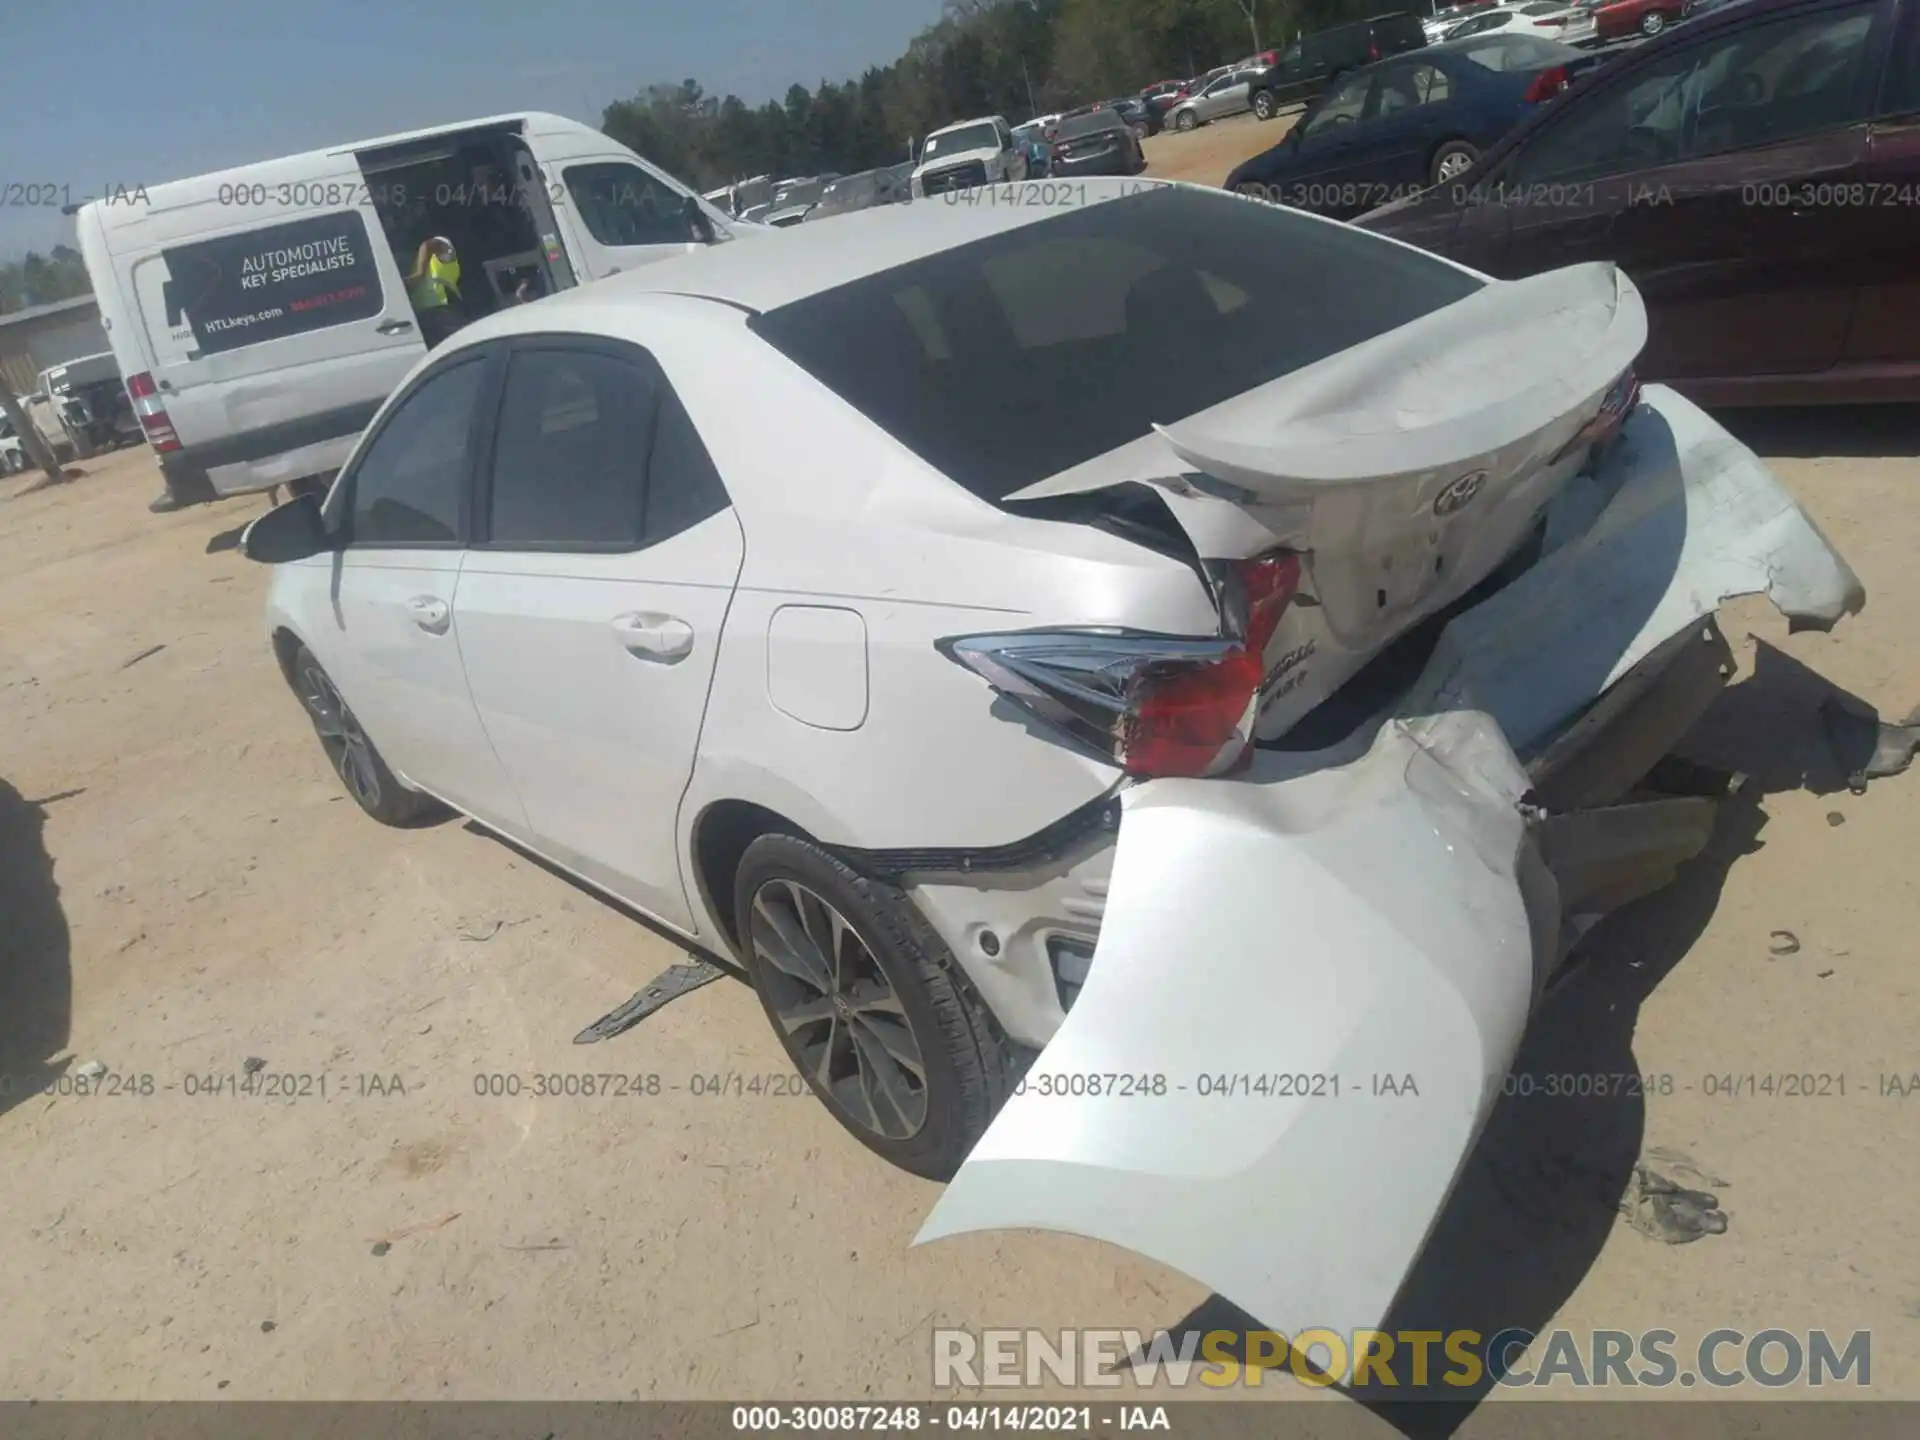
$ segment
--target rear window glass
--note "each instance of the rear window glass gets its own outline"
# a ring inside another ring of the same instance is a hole
[[[1061,122],[1056,131],[1056,139],[1067,139],[1110,130],[1123,130],[1129,128],[1123,118],[1113,110],[1101,110],[1086,115],[1069,118]]]
[[[1078,208],[900,266],[768,312],[751,322],[763,338],[951,478],[985,499],[998,499],[1183,418],[1452,303],[1479,289],[1482,281],[1424,253],[1276,206],[1188,187],[1164,187]]]

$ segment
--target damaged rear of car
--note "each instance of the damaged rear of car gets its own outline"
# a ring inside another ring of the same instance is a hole
[[[1019,766],[1077,765],[1103,787],[1081,808],[1014,845],[838,846],[850,865],[907,896],[1008,1038],[1038,1055],[963,1160],[919,1237],[1022,1226],[1102,1238],[1183,1270],[1277,1330],[1368,1328],[1386,1315],[1484,1124],[1535,1004],[1594,918],[1669,881],[1711,832],[1714,794],[1665,760],[1733,671],[1713,614],[1725,598],[1763,592],[1797,624],[1828,626],[1864,603],[1857,578],[1754,455],[1678,394],[1633,379],[1647,318],[1634,286],[1609,264],[1503,282],[1315,218],[1172,186],[1016,226],[753,317],[757,335],[918,460],[992,507],[993,521],[944,509],[912,542],[926,569],[988,535],[994,563],[973,575],[975,624],[930,638],[955,670],[937,683],[942,735],[976,723],[1020,736]],[[1090,530],[1143,556],[1135,581],[1087,563]],[[1025,774],[972,771],[947,751],[958,785],[1038,789]],[[852,535],[893,515],[890,500],[840,518]],[[901,627],[899,607],[877,607],[865,624]],[[931,777],[915,811],[936,823]],[[743,506],[752,569],[756,516]]]

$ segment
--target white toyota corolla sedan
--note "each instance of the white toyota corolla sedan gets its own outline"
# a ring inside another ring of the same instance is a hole
[[[1798,622],[1827,626],[1863,603],[1855,577],[1759,460],[1681,396],[1632,380],[1646,315],[1630,282],[1598,263],[1506,283],[1345,225],[1196,187],[1087,180],[885,208],[652,266],[477,322],[432,353],[387,402],[324,500],[287,503],[251,525],[244,551],[271,564],[270,642],[350,793],[375,820],[403,825],[440,801],[747,970],[792,1061],[842,1125],[885,1159],[950,1183],[920,1237],[1016,1225],[1103,1237],[1180,1268],[1279,1329],[1369,1327],[1387,1313],[1498,1094],[1531,1009],[1593,917],[1666,882],[1707,838],[1715,795],[1665,757],[1732,671],[1712,613],[1722,597],[1763,591]]]

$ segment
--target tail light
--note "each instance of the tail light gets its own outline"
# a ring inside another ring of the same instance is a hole
[[[1381,57],[1377,41],[1370,39],[1368,54],[1370,62],[1377,62]]]
[[[1560,94],[1570,86],[1571,78],[1566,66],[1555,66],[1536,75],[1522,95],[1523,103],[1542,103]]]
[[[150,373],[140,371],[126,381],[127,392],[147,438],[156,452],[166,453],[182,449],[181,444]]]
[[[1301,581],[1300,555],[1280,550],[1267,556],[1218,566],[1213,576],[1223,629],[1219,638],[1182,638],[1094,628],[975,635],[942,641],[938,647],[952,659],[981,675],[1003,696],[1139,777],[1205,777],[1235,769],[1249,754],[1265,673],[1265,653]]]
[[[1629,368],[1619,376],[1606,393],[1596,414],[1563,446],[1551,457],[1550,464],[1556,463],[1577,449],[1602,445],[1616,436],[1639,401],[1640,384],[1634,371]]]

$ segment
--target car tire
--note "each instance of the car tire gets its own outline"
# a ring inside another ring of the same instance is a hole
[[[292,685],[306,710],[330,762],[352,798],[367,815],[387,826],[407,827],[440,810],[438,804],[428,796],[405,788],[392,772],[311,651],[303,644],[296,649],[291,668]]]
[[[1264,122],[1273,119],[1278,108],[1275,98],[1270,91],[1255,92],[1251,107],[1257,119]]]
[[[1661,34],[1668,23],[1665,16],[1661,11],[1653,10],[1646,13],[1639,22],[1638,31],[1648,39]]]
[[[1435,151],[1430,167],[1430,182],[1435,185],[1445,183],[1470,169],[1480,159],[1480,151],[1468,142],[1457,140],[1446,142]]]
[[[19,475],[25,468],[25,457],[23,452],[8,451],[0,454],[0,471],[9,476]]]
[[[1190,132],[1196,128],[1198,123],[1197,115],[1191,111],[1183,111],[1176,117],[1175,128],[1182,133]]]
[[[739,950],[774,1031],[806,1083],[842,1127],[873,1152],[903,1170],[933,1180],[951,1179],[1010,1093],[1028,1053],[1005,1037],[948,948],[907,896],[894,886],[862,876],[810,841],[778,833],[760,837],[745,850],[735,879],[734,902]]]

